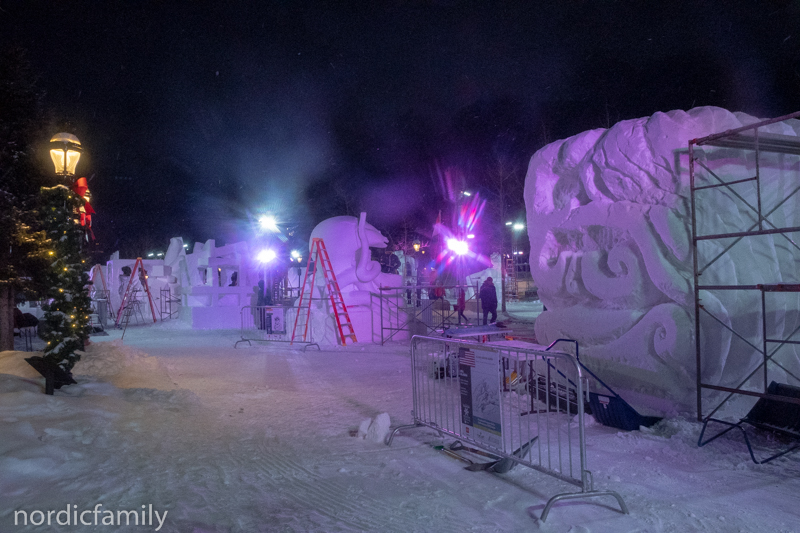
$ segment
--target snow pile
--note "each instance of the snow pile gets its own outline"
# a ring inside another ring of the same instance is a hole
[[[390,417],[388,413],[383,413],[372,419],[365,419],[360,425],[357,436],[371,442],[380,443],[384,443],[390,431]]]
[[[628,391],[628,399],[665,413],[691,409],[694,400],[695,376],[694,307],[687,141],[759,121],[754,117],[717,108],[705,107],[620,122],[609,129],[591,130],[545,146],[532,157],[526,178],[525,195],[531,252],[531,272],[547,310],[536,321],[536,336],[543,345],[564,337],[578,340],[591,368],[613,386]],[[735,261],[722,261],[703,276],[704,284],[753,284],[771,282],[797,283],[798,252],[777,235],[760,248],[747,244],[733,250]],[[702,337],[704,358],[703,381],[731,386],[759,363],[759,353],[745,343],[732,344],[730,331],[719,328]],[[702,196],[697,209],[702,235],[726,232],[755,220],[751,209],[728,192]],[[753,313],[753,303],[730,291],[725,295],[702,294],[703,305],[723,322],[745,331],[749,342],[758,347],[761,337]],[[779,171],[786,161],[761,161],[765,212],[790,192],[788,184],[798,173]],[[712,159],[700,149],[697,157],[729,182],[753,173],[751,157],[746,168],[734,164],[744,152],[732,150],[727,158]],[[783,310],[771,309],[771,323],[778,324],[775,335],[791,332],[800,322],[796,313],[785,312],[799,307],[796,295],[793,302],[782,301]],[[800,122],[774,124],[761,131],[796,136],[800,130]],[[783,364],[793,370],[800,370],[794,347],[782,349]],[[752,205],[756,204],[755,187],[736,189]],[[787,217],[795,217],[787,205]],[[711,259],[721,247],[703,260]]]
[[[109,342],[90,344],[82,354],[81,359],[73,369],[73,374],[77,377],[88,377],[109,382],[120,388],[130,388],[143,387],[170,390],[176,388],[167,373],[167,369],[157,359],[132,347],[123,345],[122,339]]]
[[[21,351],[5,351],[0,353],[0,375],[4,374],[8,374],[21,377],[33,381],[40,378],[43,384],[44,380],[38,372],[25,361],[25,358],[41,354]]]

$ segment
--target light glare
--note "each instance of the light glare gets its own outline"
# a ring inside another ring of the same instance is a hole
[[[257,260],[262,263],[269,263],[274,260],[277,256],[276,251],[269,249],[265,249],[260,251],[257,256]]]
[[[447,247],[457,255],[464,255],[468,253],[469,249],[468,245],[465,241],[461,241],[457,239],[452,238],[447,240]]]
[[[265,215],[260,217],[258,221],[261,228],[265,230],[276,232],[278,229],[276,221],[274,217],[269,215]]]

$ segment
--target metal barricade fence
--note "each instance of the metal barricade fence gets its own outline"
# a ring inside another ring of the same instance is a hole
[[[246,342],[250,345],[252,341],[265,342],[279,342],[292,343],[291,332],[291,325],[286,323],[293,318],[293,313],[288,312],[290,308],[279,306],[243,306],[241,310],[241,339],[235,343],[234,348],[240,343]],[[297,341],[293,343],[302,346],[303,352],[309,346],[320,346],[312,340],[308,341]]]
[[[380,287],[378,296],[380,303],[381,344],[394,340],[399,332],[434,334],[460,322],[457,310],[449,305],[458,300],[457,290],[465,289],[465,306],[471,307],[474,301],[476,322],[480,319],[480,305],[478,299],[479,287],[468,285],[450,285],[442,286],[420,285],[407,285],[396,287]],[[451,292],[450,297],[431,298],[428,292],[436,288]]]
[[[594,489],[592,475],[587,468],[584,426],[584,391],[589,391],[576,360],[571,354],[533,349],[516,348],[433,337],[414,336],[411,345],[413,411],[414,423],[394,429],[387,441],[389,446],[398,430],[426,426],[464,442],[473,444],[497,456],[521,464],[579,487],[581,491],[557,494],[548,500],[540,519],[545,521],[552,505],[561,500],[605,496],[614,496],[625,515],[629,512],[621,496],[613,491]]]

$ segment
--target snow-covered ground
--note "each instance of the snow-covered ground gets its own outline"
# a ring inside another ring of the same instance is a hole
[[[303,352],[281,345],[233,348],[238,336],[234,331],[193,331],[169,322],[128,329],[122,343],[120,330],[96,338],[74,371],[80,383],[44,396],[40,377],[24,362],[25,352],[0,352],[0,531],[155,531],[163,518],[160,531],[185,533],[299,531],[429,531],[433,532],[494,531],[595,532],[799,532],[797,498],[800,489],[800,455],[794,454],[759,467],[751,462],[742,441],[734,437],[697,448],[700,426],[689,417],[669,419],[646,431],[621,432],[587,420],[588,462],[598,487],[619,491],[630,509],[630,516],[619,513],[612,498],[558,503],[544,523],[537,519],[550,496],[575,487],[521,466],[504,475],[464,471],[464,464],[432,448],[441,442],[435,432],[426,429],[401,432],[390,448],[377,439],[359,437],[359,427],[387,412],[393,426],[412,422],[409,345],[360,345]],[[103,526],[101,520],[120,510],[137,510],[147,525]],[[14,519],[38,510],[51,515],[52,526],[19,526]],[[56,525],[56,518],[70,505],[74,516],[96,525]],[[536,314],[523,308],[515,317],[520,325]]]

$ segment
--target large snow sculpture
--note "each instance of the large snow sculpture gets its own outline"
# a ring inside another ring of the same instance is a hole
[[[609,129],[591,130],[546,146],[532,156],[526,179],[525,195],[531,252],[531,271],[547,310],[536,320],[536,335],[542,345],[563,337],[577,339],[591,366],[613,386],[623,389],[638,403],[662,412],[691,408],[695,392],[694,302],[687,141],[759,121],[754,117],[717,108],[705,107],[620,122]],[[763,283],[777,272],[783,282],[797,283],[796,252],[776,237],[758,249],[746,246],[732,251],[734,260],[724,262],[706,277],[705,283],[751,284]],[[731,332],[720,327],[703,336],[703,382],[732,385],[758,363],[759,354],[745,343],[732,343]],[[746,332],[748,340],[757,345],[760,336],[751,305],[729,291],[724,295],[701,294],[703,304],[725,323]],[[754,220],[747,207],[727,194],[706,197],[697,207],[705,235],[721,229],[731,220]],[[797,316],[773,316],[787,334],[797,326]],[[728,181],[753,172],[751,168],[727,168]],[[800,123],[792,129],[776,123],[776,133],[798,135]],[[764,180],[779,180],[778,171],[764,173]],[[798,368],[793,346],[787,365]],[[788,194],[788,187],[773,188],[773,195]],[[719,171],[727,164],[724,160],[713,163]]]
[[[344,216],[332,217],[321,222],[312,231],[309,243],[310,248],[314,238],[322,238],[325,245],[345,303],[358,340],[362,342],[373,342],[380,339],[380,326],[379,287],[398,287],[402,285],[402,275],[382,273],[380,263],[371,259],[371,248],[385,248],[389,241],[375,227],[366,222],[366,213],[361,213],[360,217]],[[322,301],[318,309],[314,310],[315,341],[327,344],[337,344],[333,311],[327,301]],[[315,282],[324,291],[324,278],[319,270]],[[386,312],[387,318],[392,313]]]

